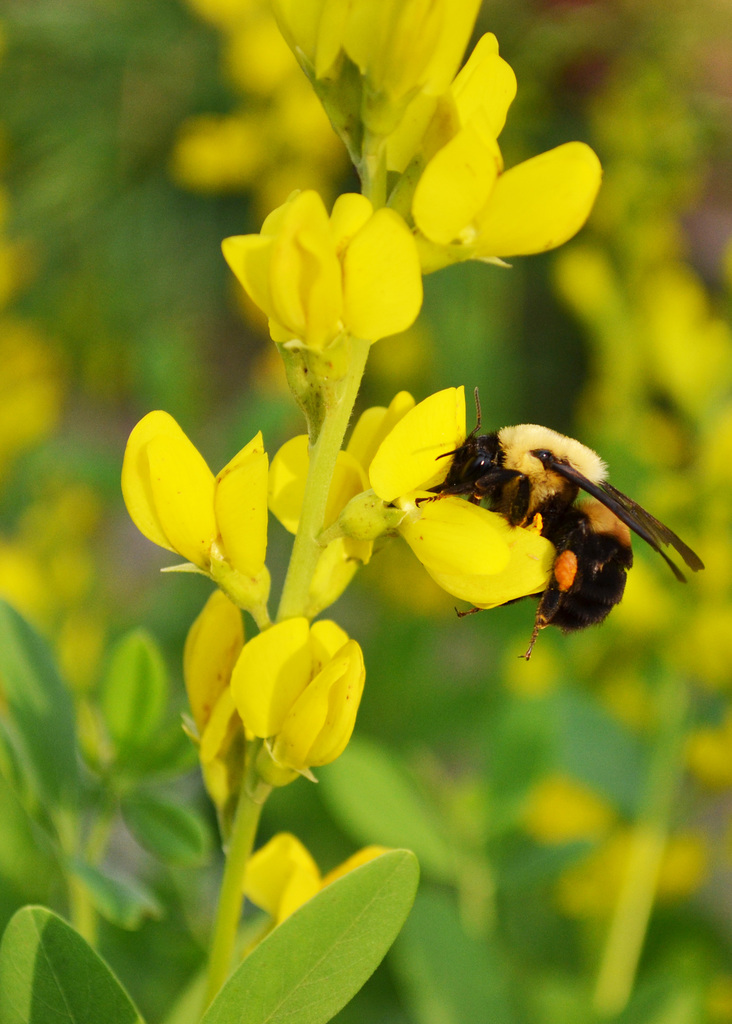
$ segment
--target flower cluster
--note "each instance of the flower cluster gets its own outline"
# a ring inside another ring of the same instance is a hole
[[[358,567],[399,535],[444,591],[484,609],[545,589],[556,553],[536,529],[513,529],[502,517],[457,496],[435,494],[466,434],[464,388],[447,388],[420,401],[400,391],[388,407],[369,407],[345,438],[371,344],[409,329],[422,309],[422,275],[462,259],[490,260],[552,248],[575,234],[588,215],[600,182],[599,161],[584,144],[570,143],[505,172],[497,141],[516,90],[515,78],[490,34],[481,39],[461,72],[459,67],[479,9],[479,0],[348,0],[274,0],[277,21],[359,172],[364,194],[344,193],[329,210],[316,190],[295,191],[267,216],[259,232],[224,239],[224,258],[254,304],[265,314],[294,395],[305,416],[307,431],[284,442],[270,464],[260,432],[216,475],[169,414],[157,411],[143,418],[132,431],[124,458],[122,486],[129,513],[145,537],[187,560],[182,568],[207,574],[218,587],[191,628],[185,648],[184,671],[192,716],[187,729],[197,745],[204,777],[240,871],[259,807],[270,791],[337,759],[351,739],[366,674],[361,647],[334,620],[313,621],[341,595]],[[279,921],[328,882],[296,838],[282,833],[255,855],[238,887]],[[295,538],[277,612],[270,618],[266,527],[269,510]],[[217,949],[233,949],[236,915],[223,915]],[[221,955],[209,974],[209,996],[226,975]],[[240,610],[250,613],[260,631],[247,639]],[[369,847],[355,856],[358,864],[381,851]]]
[[[236,773],[229,756],[236,736],[264,741],[256,762],[259,775],[277,785],[338,757],[352,732],[365,678],[362,650],[332,621],[309,622],[339,597],[359,565],[370,560],[375,543],[397,534],[407,542],[432,577],[449,593],[484,609],[545,588],[553,558],[553,546],[532,529],[512,529],[502,517],[455,496],[437,498],[429,489],[443,480],[449,466],[445,457],[466,439],[464,388],[449,388],[416,404],[407,392],[399,393],[388,408],[372,407],[361,415],[345,448],[338,454],[328,492],[316,562],[303,615],[288,617],[271,626],[267,606],[269,573],[265,564],[268,508],[289,532],[298,532],[310,468],[308,438],[302,434],[283,444],[270,465],[259,433],[215,476],[174,419],[164,412],[151,412],[131,431],[123,466],[123,492],[131,517],[147,538],[189,560],[185,567],[208,574],[219,586],[192,627],[185,652],[185,675],[202,766],[213,798],[220,807],[229,799]],[[239,607],[252,613],[263,631],[245,643]]]

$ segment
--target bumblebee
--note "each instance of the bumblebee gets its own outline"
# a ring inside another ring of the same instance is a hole
[[[602,622],[623,597],[628,569],[632,567],[631,530],[662,556],[680,583],[686,578],[663,548],[672,547],[693,572],[705,568],[700,558],[674,532],[608,482],[606,464],[592,449],[551,429],[534,424],[505,427],[491,434],[479,434],[481,422],[479,399],[475,390],[478,424],[460,447],[440,457],[452,457],[445,481],[432,489],[437,496],[461,495],[502,515],[513,526],[533,526],[557,548],[547,589],[536,595],[539,600],[531,641],[523,657],[528,660],[540,631],[551,624],[568,633]],[[577,502],[580,491],[589,496]]]

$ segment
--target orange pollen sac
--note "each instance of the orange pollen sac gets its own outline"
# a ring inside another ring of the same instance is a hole
[[[577,572],[578,567],[577,556],[570,550],[564,550],[556,559],[553,568],[553,573],[561,592],[567,592],[573,585]]]

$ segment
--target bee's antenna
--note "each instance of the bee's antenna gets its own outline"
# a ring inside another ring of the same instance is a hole
[[[476,425],[473,432],[475,434],[480,428],[482,419],[481,414],[481,409],[479,395],[479,389],[477,385],[474,390],[474,396],[476,408],[477,420]]]

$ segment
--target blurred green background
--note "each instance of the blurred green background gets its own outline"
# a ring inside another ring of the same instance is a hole
[[[368,841],[414,846],[425,875],[417,905],[392,955],[339,1020],[429,1024],[473,1022],[732,1022],[732,592],[732,331],[732,10],[727,0],[513,0],[485,0],[478,29],[495,32],[520,86],[500,142],[507,166],[573,138],[592,144],[604,164],[605,182],[588,227],[557,253],[516,260],[510,270],[470,263],[428,277],[423,315],[407,336],[374,346],[359,407],[388,403],[398,389],[420,398],[450,385],[480,386],[484,427],[537,421],[579,438],[609,461],[611,481],[666,522],[700,553],[708,569],[682,589],[658,558],[638,544],[625,600],[604,626],[568,638],[545,631],[529,664],[518,659],[531,633],[534,609],[529,601],[457,621],[452,604],[396,540],[362,572],[331,613],[365,648],[367,685],[353,746],[312,785],[302,781],[276,794],[265,809],[261,840],[283,828],[297,833],[326,871]],[[260,428],[270,454],[303,427],[261,319],[238,290],[220,255],[221,238],[250,231],[295,188],[317,187],[327,200],[357,186],[337,141],[259,0],[4,0],[0,14],[0,592],[50,640],[75,699],[84,749],[96,743],[98,692],[111,644],[131,627],[144,626],[162,646],[170,678],[170,729],[184,705],[180,658],[186,631],[211,589],[204,579],[157,572],[169,559],[136,532],[120,500],[119,473],[127,433],[146,411],[162,407],[176,418],[216,471]],[[116,818],[107,869],[143,878],[158,906],[131,930],[110,922],[100,932],[100,948],[151,1021],[163,1021],[202,963],[220,864],[174,866],[143,851]],[[23,903],[38,899],[66,913],[63,891],[29,815],[0,775],[0,925]],[[217,841],[192,754],[182,745],[167,785],[174,799],[196,804]],[[290,538],[272,521],[270,562],[276,584],[282,580]],[[658,876],[642,867],[646,831],[662,843]]]

